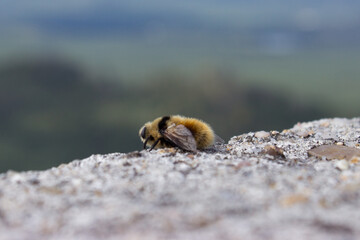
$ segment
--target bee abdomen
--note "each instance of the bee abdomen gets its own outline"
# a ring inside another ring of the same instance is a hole
[[[203,149],[208,147],[213,144],[213,137],[211,133],[207,132],[204,132],[197,134],[195,137],[197,144],[197,148],[199,149]]]

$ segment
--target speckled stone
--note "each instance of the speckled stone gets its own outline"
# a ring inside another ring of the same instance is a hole
[[[233,137],[228,143],[217,147],[218,151],[212,150],[191,154],[174,149],[165,149],[127,153],[115,153],[104,155],[94,155],[82,160],[78,160],[43,171],[14,172],[9,171],[0,175],[0,239],[10,240],[17,239],[51,240],[114,239],[260,239],[360,239],[360,162],[358,157],[353,157],[349,160],[333,160],[308,155],[308,151],[322,145],[337,145],[340,141],[344,146],[359,149],[360,118],[346,119],[335,118],[297,124],[291,129],[270,132],[264,136],[252,132]]]
[[[349,147],[336,143],[336,145],[322,145],[308,151],[308,152],[310,156],[315,156],[321,158],[325,158],[329,160],[336,159],[345,159],[349,160],[353,158],[354,157],[360,157],[360,149],[358,149],[354,147]]]

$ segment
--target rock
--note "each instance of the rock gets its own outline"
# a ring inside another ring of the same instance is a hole
[[[318,147],[317,147],[308,151],[309,155],[311,156],[315,156],[321,158],[325,157],[325,158],[329,160],[336,159],[345,159],[349,160],[353,158],[354,157],[360,156],[360,149],[359,149],[352,147],[348,147],[340,145],[323,145]]]
[[[360,157],[354,156],[356,157],[354,157],[350,159],[350,163],[354,164],[358,164],[360,161]]]
[[[264,148],[263,153],[271,156],[276,157],[285,158],[284,151],[284,150],[274,145],[266,145]]]
[[[316,133],[312,130],[308,130],[310,131],[301,131],[296,134],[304,138],[310,137],[312,135]]]
[[[347,160],[343,159],[344,160],[340,160],[335,163],[335,167],[339,169],[340,170],[347,170],[349,168],[349,164]]]
[[[305,203],[308,201],[308,197],[304,194],[291,194],[291,195],[283,197],[280,202],[284,207],[289,207],[296,204]]]
[[[269,239],[360,239],[360,171],[359,156],[353,154],[359,150],[360,118],[344,119],[335,118],[296,124],[293,128],[282,131],[247,133],[234,137],[226,144],[219,146],[218,150],[210,150],[188,153],[175,148],[101,155],[94,155],[82,160],[78,160],[43,171],[14,172],[0,173],[0,240],[23,239],[55,240],[66,239],[111,239],[250,239],[254,240]],[[329,161],[340,156],[346,159]]]
[[[262,139],[270,137],[270,133],[268,132],[263,131],[260,131],[256,132],[254,136],[258,138],[262,138]]]

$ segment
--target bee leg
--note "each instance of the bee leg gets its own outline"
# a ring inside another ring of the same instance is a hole
[[[146,145],[149,139],[149,137],[147,138],[146,139],[143,145],[143,149],[146,149]]]
[[[159,142],[161,138],[157,139],[151,147],[150,147],[149,151],[151,151]]]

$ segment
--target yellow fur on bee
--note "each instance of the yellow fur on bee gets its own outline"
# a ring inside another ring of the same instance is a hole
[[[214,143],[215,136],[213,131],[211,127],[207,124],[199,119],[183,117],[184,116],[175,115],[170,117],[170,119],[166,123],[166,128],[173,124],[178,125],[183,125],[191,131],[196,142],[196,149],[202,149],[206,148],[210,146]],[[158,127],[159,123],[164,117],[160,117],[155,119],[155,120],[151,122],[147,122],[144,126],[145,126],[148,132],[147,136],[153,136],[154,140],[148,140],[147,145],[150,146],[154,143],[156,139],[161,138],[162,136],[159,131]],[[160,142],[155,148],[160,148],[164,146],[162,146]],[[141,128],[139,134],[142,130]]]
[[[169,121],[173,122],[177,125],[181,124],[183,125],[191,131],[194,137],[197,144],[197,149],[202,149],[208,147],[214,143],[214,133],[210,126],[204,122],[198,119],[193,118],[189,118],[176,115],[171,117]]]
[[[160,118],[156,118],[154,121],[146,123],[145,125],[147,130],[149,131],[149,135],[153,136],[156,140],[157,139],[162,137],[159,131],[158,126],[159,122],[161,121],[162,117],[158,117]]]

